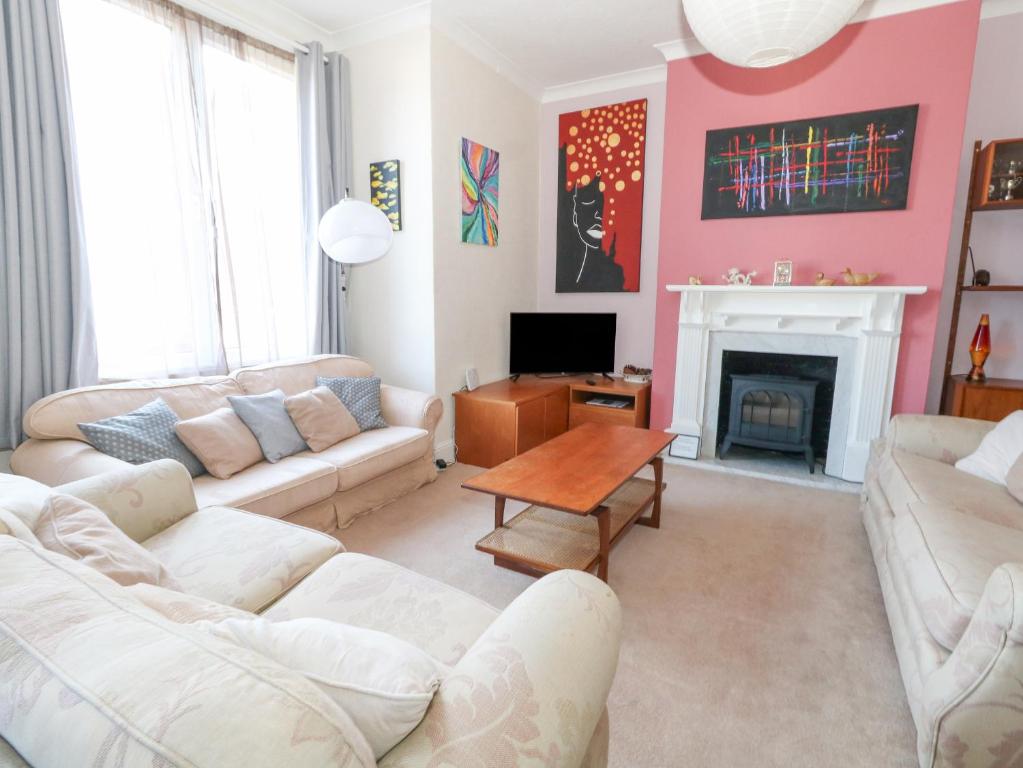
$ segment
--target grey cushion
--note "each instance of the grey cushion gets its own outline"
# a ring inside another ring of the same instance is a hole
[[[317,386],[326,386],[339,398],[355,419],[361,431],[383,428],[388,426],[381,413],[380,396],[380,386],[381,382],[379,377],[317,377]]]
[[[294,425],[285,407],[285,396],[282,390],[278,389],[261,395],[241,396],[229,396],[228,400],[237,415],[254,434],[267,461],[274,463],[288,456],[307,450],[307,445]]]
[[[176,434],[175,425],[179,420],[178,416],[160,397],[131,412],[89,423],[78,423],[79,428],[94,447],[104,453],[132,464],[141,464],[161,459],[174,459],[183,464],[193,477],[207,472],[200,461],[181,441]]]

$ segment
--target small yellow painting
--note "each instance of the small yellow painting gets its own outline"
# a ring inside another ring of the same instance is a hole
[[[384,213],[390,221],[394,231],[400,231],[402,227],[401,220],[400,171],[398,159],[370,163],[370,176],[371,202]]]

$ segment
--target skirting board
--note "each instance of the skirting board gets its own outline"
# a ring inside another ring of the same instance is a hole
[[[449,439],[441,442],[436,442],[434,450],[435,459],[443,459],[448,462],[455,462],[455,443],[453,439]]]

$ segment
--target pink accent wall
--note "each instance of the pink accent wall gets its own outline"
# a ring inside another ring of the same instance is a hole
[[[908,297],[893,405],[895,412],[923,412],[941,292],[979,19],[980,0],[966,0],[849,26],[822,48],[786,66],[768,70],[749,70],[732,67],[708,55],[670,62],[668,72],[655,334],[652,427],[663,428],[671,424],[679,297],[664,290],[666,284],[685,283],[690,275],[701,275],[705,283],[721,283],[720,276],[731,266],[759,271],[758,282],[770,282],[774,260],[791,259],[795,262],[794,282],[808,284],[818,270],[835,277],[844,267],[882,273],[880,283],[927,285],[926,296]],[[706,130],[912,104],[920,104],[907,210],[899,211],[700,221],[705,136]]]

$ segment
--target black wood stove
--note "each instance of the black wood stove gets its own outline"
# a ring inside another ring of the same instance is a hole
[[[803,453],[812,474],[815,468],[815,456],[811,441],[816,391],[819,381],[773,375],[732,375],[731,380],[731,396],[728,419],[728,429],[720,450],[720,457],[724,458],[733,444],[772,450]]]

